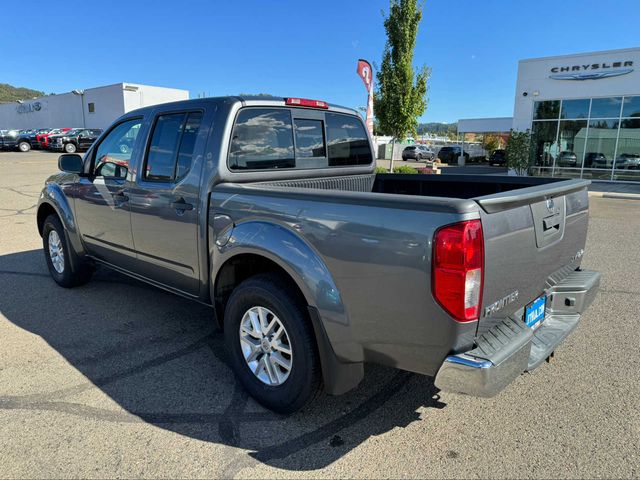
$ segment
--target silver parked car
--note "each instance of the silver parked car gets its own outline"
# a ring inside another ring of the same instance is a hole
[[[402,160],[405,161],[409,160],[409,159],[418,161],[422,160],[433,161],[435,158],[435,152],[429,147],[425,145],[411,145],[404,148],[402,155]]]

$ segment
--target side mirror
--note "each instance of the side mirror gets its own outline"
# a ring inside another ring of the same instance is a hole
[[[128,167],[124,165],[120,165],[113,162],[106,161],[98,166],[95,173],[96,177],[101,177],[121,179],[126,179],[128,172]]]
[[[77,154],[64,154],[59,156],[58,163],[59,170],[63,171],[63,172],[79,174],[83,173],[83,161],[81,156]]]

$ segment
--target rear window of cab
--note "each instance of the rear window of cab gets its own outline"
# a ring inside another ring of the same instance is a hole
[[[276,169],[302,169],[368,165],[374,161],[366,132],[362,123],[358,118],[350,115],[328,112],[310,118],[304,115],[304,110],[297,114],[297,109],[248,107],[239,111],[234,124],[228,159],[228,167],[233,171]]]

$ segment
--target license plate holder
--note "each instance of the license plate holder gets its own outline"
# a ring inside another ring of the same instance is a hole
[[[537,329],[544,320],[546,312],[546,295],[541,295],[528,305],[526,306],[525,311],[524,318],[526,325],[533,329]]]

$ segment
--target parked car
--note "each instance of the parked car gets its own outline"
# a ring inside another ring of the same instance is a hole
[[[561,151],[558,156],[556,166],[565,167],[577,167],[577,155],[572,151]]]
[[[103,129],[72,129],[62,134],[49,136],[49,148],[53,150],[64,151],[68,153],[74,153],[77,151],[87,150],[102,133]]]
[[[412,145],[405,147],[402,153],[402,160],[405,161],[409,159],[420,161],[421,160],[433,161],[435,158],[435,154],[432,149],[425,145],[417,144],[419,145]]]
[[[446,146],[442,147],[438,153],[438,157],[442,163],[445,163],[451,165],[457,165],[462,150],[460,146]],[[466,150],[463,154],[465,159],[465,163],[468,162],[470,157]]]
[[[17,140],[19,132],[18,130],[0,130],[0,150],[14,150],[17,146]]]
[[[506,150],[502,149],[495,149],[490,156],[489,161],[490,165],[497,165],[499,166],[506,165]]]
[[[68,128],[58,128],[50,130],[44,133],[38,134],[36,138],[41,148],[48,148],[49,144],[49,136],[54,135],[63,134],[67,132],[72,129],[67,127]]]
[[[607,164],[607,160],[606,156],[602,153],[596,152],[588,152],[585,157],[584,164],[585,168],[606,168]]]
[[[625,153],[621,153],[616,159],[615,166],[616,169],[640,169],[640,154]]]
[[[50,129],[29,129],[27,130],[20,130],[17,136],[16,141],[16,146],[20,152],[27,152],[34,148],[41,148],[36,138],[38,134],[43,133]]]
[[[433,376],[438,389],[480,396],[494,396],[523,372],[539,367],[576,326],[598,290],[600,274],[581,268],[588,224],[588,181],[537,177],[375,174],[375,152],[358,111],[315,100],[267,97],[226,97],[189,100],[139,109],[121,116],[84,155],[62,154],[58,162],[61,172],[47,179],[37,206],[37,227],[42,238],[45,261],[53,280],[65,288],[88,282],[97,263],[212,307],[212,318],[223,330],[230,364],[245,389],[264,406],[285,414],[301,408],[323,383],[327,392],[338,395],[352,389],[362,380],[366,361]],[[136,136],[129,153],[120,151],[121,139]],[[291,132],[301,130],[305,141],[294,144]]]

